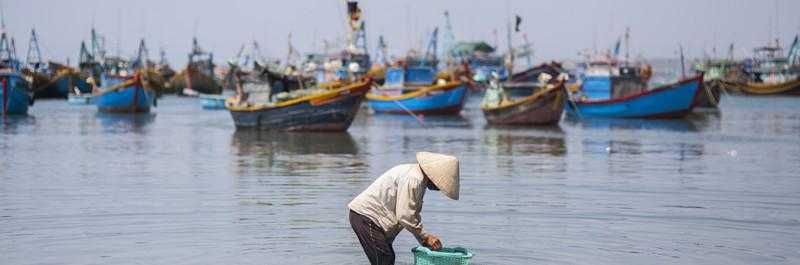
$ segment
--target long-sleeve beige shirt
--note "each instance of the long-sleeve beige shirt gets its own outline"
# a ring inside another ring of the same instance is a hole
[[[386,237],[393,241],[397,234],[404,228],[414,235],[421,244],[427,234],[421,223],[420,213],[427,185],[427,181],[418,164],[402,164],[394,167],[383,174],[347,205],[350,209],[370,219],[386,231]]]

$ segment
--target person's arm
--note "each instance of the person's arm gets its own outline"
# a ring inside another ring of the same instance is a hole
[[[406,178],[403,183],[399,183],[397,192],[396,211],[397,216],[400,223],[404,228],[414,235],[421,244],[429,234],[424,230],[421,221],[420,213],[422,206],[424,193],[426,188],[424,179],[421,181],[411,178]]]

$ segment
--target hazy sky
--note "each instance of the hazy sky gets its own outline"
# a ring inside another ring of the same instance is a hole
[[[494,45],[493,29],[497,29],[501,47],[505,47],[505,23],[514,13],[523,17],[522,30],[527,33],[537,52],[536,60],[577,58],[577,51],[594,47],[610,48],[627,26],[631,28],[631,53],[651,57],[674,57],[679,43],[684,45],[689,56],[699,56],[717,46],[721,54],[731,42],[736,42],[736,56],[748,56],[753,47],[764,44],[777,36],[787,45],[800,30],[800,0],[550,0],[545,1],[463,0],[368,0],[360,2],[367,23],[369,48],[373,53],[378,35],[385,35],[391,54],[398,54],[410,48],[423,46],[431,29],[444,24],[443,11],[450,10],[456,40],[483,39]],[[91,26],[107,37],[109,51],[116,52],[117,42],[124,55],[133,55],[140,38],[146,37],[152,58],[156,59],[159,48],[164,48],[172,64],[184,64],[195,29],[202,46],[213,51],[218,61],[232,57],[242,43],[257,39],[267,57],[285,58],[288,32],[293,32],[293,45],[303,52],[321,51],[323,38],[331,41],[344,38],[345,0],[314,0],[256,1],[234,0],[217,1],[185,0],[69,0],[3,0],[3,5],[8,32],[17,39],[18,55],[24,59],[31,27],[37,28],[45,57],[62,61],[69,57],[75,64],[81,40],[88,40]]]

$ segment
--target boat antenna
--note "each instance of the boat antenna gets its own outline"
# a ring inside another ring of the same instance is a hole
[[[680,43],[679,46],[679,50],[681,63],[682,79],[686,79],[685,63],[685,59],[682,45]]]

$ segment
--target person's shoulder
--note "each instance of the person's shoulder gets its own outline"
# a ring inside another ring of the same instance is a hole
[[[412,166],[417,165],[415,164],[398,164],[400,165],[396,165],[390,169],[388,170],[391,171],[406,171],[412,168]]]
[[[400,177],[418,179],[422,179],[422,174],[419,168],[418,164],[403,164],[397,165],[387,171],[386,174],[395,175],[393,176]]]

